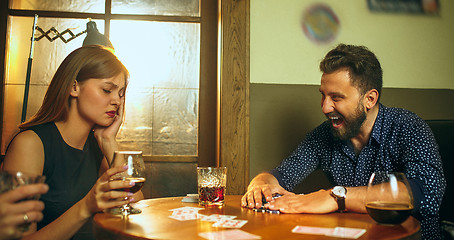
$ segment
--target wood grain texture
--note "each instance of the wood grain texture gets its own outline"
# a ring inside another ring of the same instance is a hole
[[[249,181],[249,70],[249,0],[225,1],[220,0],[221,22],[220,84],[220,136],[219,165],[224,166],[228,168],[227,188],[227,194],[243,194]]]
[[[344,227],[365,229],[367,231],[358,239],[419,239],[420,223],[412,216],[400,225],[388,226],[377,224],[368,214],[350,213],[306,214],[278,214],[260,213],[240,206],[241,195],[227,195],[224,207],[207,207],[199,211],[200,214],[209,215],[213,214],[234,215],[238,219],[248,221],[240,230],[259,236],[263,239],[326,239],[326,236],[291,233],[291,230],[296,226],[328,227],[326,228]],[[143,200],[149,206],[142,209],[142,214],[132,215],[126,220],[108,213],[99,213],[94,216],[94,230],[96,239],[101,240],[121,239],[125,240],[148,239],[203,239],[197,235],[204,232],[228,230],[228,228],[212,227],[213,222],[198,220],[179,221],[168,217],[173,214],[170,209],[185,207],[199,207],[198,203],[185,203],[181,202],[182,197]],[[341,239],[332,237],[328,239]]]

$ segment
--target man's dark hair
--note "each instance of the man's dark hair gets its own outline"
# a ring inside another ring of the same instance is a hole
[[[365,94],[368,90],[375,89],[378,91],[380,100],[383,81],[383,72],[379,62],[374,53],[364,46],[359,46],[340,44],[327,53],[325,57],[320,63],[320,70],[324,73],[332,73],[342,68],[348,68],[351,78],[352,85],[358,88],[361,94]]]

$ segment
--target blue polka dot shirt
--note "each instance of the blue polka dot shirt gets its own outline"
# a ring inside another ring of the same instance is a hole
[[[435,139],[429,126],[417,115],[407,110],[398,108],[389,108],[380,104],[378,113],[369,142],[357,156],[350,141],[341,141],[334,138],[331,132],[331,121],[326,121],[307,135],[305,140],[299,145],[295,151],[276,168],[270,171],[284,188],[290,191],[313,171],[318,168],[322,169],[327,176],[336,185],[349,187],[366,186],[371,175],[375,171],[403,172],[409,180],[415,200],[415,209],[412,215],[421,221],[422,236],[426,239],[441,239],[438,212],[446,186],[446,182],[443,173],[441,159]]]

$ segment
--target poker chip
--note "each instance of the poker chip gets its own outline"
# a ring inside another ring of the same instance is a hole
[[[262,207],[260,208],[254,208],[253,211],[258,212],[264,212],[262,213],[266,212],[266,209]]]
[[[280,214],[280,211],[278,210],[273,210],[267,209],[266,211],[267,213],[276,214]]]

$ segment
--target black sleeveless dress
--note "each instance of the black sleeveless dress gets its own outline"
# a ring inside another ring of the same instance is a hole
[[[39,125],[29,128],[39,136],[43,144],[45,157],[43,175],[46,176],[46,182],[49,186],[49,191],[39,199],[44,202],[45,206],[43,213],[44,217],[42,221],[38,223],[38,230],[44,227],[56,219],[87,194],[98,179],[99,171],[103,156],[92,131],[90,134],[84,146],[83,150],[76,149],[66,144],[54,122]],[[94,239],[92,231],[92,222],[91,219],[73,236],[73,240],[88,239]]]

